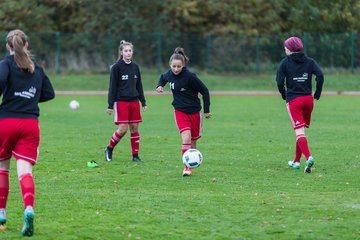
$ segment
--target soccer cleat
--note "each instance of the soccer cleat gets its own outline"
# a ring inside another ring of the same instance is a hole
[[[34,211],[32,207],[31,206],[27,206],[24,212],[24,224],[21,232],[22,236],[33,236],[34,232]]]
[[[133,156],[132,161],[135,162],[139,162],[137,163],[143,162],[145,161],[141,160],[138,156]]]
[[[183,172],[183,176],[191,176],[192,174],[192,169],[191,169],[186,166],[184,166]]]
[[[312,169],[311,169],[314,164],[314,160],[313,157],[310,156],[308,160],[306,161],[306,165],[304,171],[304,173],[311,173],[312,171]]]
[[[1,208],[0,211],[0,225],[5,225],[6,223],[6,210],[5,208]]]
[[[93,168],[98,167],[98,163],[96,161],[92,160],[88,162],[87,163],[87,167],[89,168]]]
[[[300,162],[289,161],[288,164],[288,166],[293,168],[294,169],[300,169]]]
[[[114,150],[108,147],[105,149],[105,160],[109,162],[112,161],[112,152]]]

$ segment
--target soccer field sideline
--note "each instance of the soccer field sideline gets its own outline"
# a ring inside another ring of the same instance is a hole
[[[210,91],[210,94],[214,96],[276,96],[280,94],[276,91],[251,91],[247,90],[243,91],[239,90],[240,91]],[[59,90],[61,91],[56,91],[56,95],[71,96],[106,96],[108,93],[108,91],[63,91]],[[328,96],[360,96],[360,91],[325,91],[321,93],[323,94],[321,95]],[[165,93],[160,94],[155,91],[144,91],[145,95],[149,96],[162,95],[171,95],[170,91],[163,92]]]

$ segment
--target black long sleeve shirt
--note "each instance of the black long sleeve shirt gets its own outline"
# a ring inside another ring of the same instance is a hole
[[[11,55],[4,58],[0,63],[0,96],[3,95],[0,107],[0,118],[33,118],[37,119],[39,115],[39,110],[38,103],[47,101],[53,99],[55,96],[55,92],[49,79],[40,66],[35,63],[35,70],[33,74],[19,68],[14,60],[14,56]]]
[[[316,62],[312,59],[306,56],[304,53],[300,52],[301,53],[294,53],[285,58],[280,62],[276,78],[278,89],[284,99],[288,102],[299,96],[307,96],[312,94],[312,75],[316,76],[315,80],[316,82],[316,90],[314,94],[315,100],[320,98],[324,81],[324,75],[322,71]]]
[[[161,75],[157,86],[161,86],[164,87],[168,82],[173,95],[173,100],[172,104],[176,110],[182,111],[189,114],[195,113],[200,111],[201,107],[200,100],[198,96],[199,92],[202,96],[204,108],[204,113],[210,113],[210,95],[208,89],[202,81],[195,74],[191,72],[185,67],[184,67],[179,75],[174,75],[171,69]]]
[[[119,60],[113,65],[111,69],[109,89],[108,96],[108,108],[113,109],[115,101],[126,101],[131,102],[140,101],[143,107],[147,105],[146,104],[141,78],[140,71],[138,66],[135,62],[126,63],[122,60]]]

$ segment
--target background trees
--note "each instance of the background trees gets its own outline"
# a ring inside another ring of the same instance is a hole
[[[354,0],[332,0],[328,1],[318,0],[249,0],[245,1],[237,0],[218,1],[214,0],[132,0],[48,0],[5,0],[0,2],[0,32],[15,28],[21,28],[26,31],[67,32],[102,32],[111,31],[115,33],[122,32],[168,32],[172,31],[181,32],[199,32],[220,33],[267,34],[297,32],[339,32],[358,31],[360,27],[360,1]]]
[[[16,28],[23,29],[31,38],[31,49],[44,66],[57,72],[66,71],[108,71],[109,67],[117,58],[117,47],[120,40],[124,39],[133,42],[136,46],[135,50],[142,54],[136,54],[136,61],[145,68],[162,70],[167,64],[168,58],[174,48],[180,45],[186,49],[191,59],[191,66],[209,71],[230,72],[254,72],[273,71],[279,61],[283,56],[282,41],[291,34],[303,37],[306,52],[317,59],[321,65],[330,69],[350,69],[354,72],[360,64],[360,39],[358,35],[360,28],[360,0],[354,0],[227,0],[66,0],[2,0],[0,4],[0,34],[5,36],[7,31]],[[6,54],[5,46],[1,43],[0,52]]]

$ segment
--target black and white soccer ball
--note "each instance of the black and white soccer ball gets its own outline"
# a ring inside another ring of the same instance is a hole
[[[192,168],[196,168],[200,166],[203,160],[203,156],[201,152],[199,150],[190,148],[192,149],[189,149],[184,153],[182,158],[183,162],[187,167]]]

